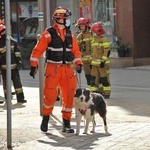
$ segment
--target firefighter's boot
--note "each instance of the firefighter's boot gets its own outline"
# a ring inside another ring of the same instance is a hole
[[[47,132],[48,128],[49,116],[43,116],[43,119],[40,127],[41,131],[46,132]]]
[[[74,129],[71,128],[70,124],[70,120],[67,120],[63,118],[63,125],[62,132],[70,133],[74,133]]]

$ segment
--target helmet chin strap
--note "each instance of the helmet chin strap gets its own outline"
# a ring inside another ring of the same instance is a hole
[[[87,26],[85,26],[85,29],[81,32],[86,32],[87,30]],[[81,30],[80,25],[79,28],[78,26],[79,30]]]
[[[64,25],[64,27],[66,23],[66,19],[62,19],[64,20],[64,23],[62,23],[58,22],[56,18],[55,19],[54,18],[55,22],[61,25]]]

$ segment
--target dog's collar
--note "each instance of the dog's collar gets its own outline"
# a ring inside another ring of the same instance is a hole
[[[85,107],[84,111],[83,109],[78,109],[81,114],[84,115],[85,115],[86,112],[89,107],[87,107],[89,106]]]

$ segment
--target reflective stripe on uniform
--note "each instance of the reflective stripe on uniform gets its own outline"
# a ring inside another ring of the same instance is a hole
[[[37,63],[39,59],[38,58],[30,57],[31,62],[32,61],[36,61]]]
[[[76,63],[77,61],[81,61],[81,58],[75,58],[73,61],[73,63]]]
[[[45,38],[48,38],[52,36],[50,35],[49,33],[45,35]]]
[[[83,38],[82,40],[78,40],[79,43],[90,41],[90,38]]]
[[[86,55],[82,57],[82,61],[90,61],[92,59],[91,56],[92,55]]]
[[[110,60],[106,60],[105,63],[106,65],[110,64]]]
[[[58,52],[59,51],[63,51],[63,48],[58,48],[48,47],[48,49],[50,49],[52,51],[57,51]],[[66,47],[66,51],[71,51],[71,49],[67,48]]]
[[[99,91],[98,87],[94,86],[90,86],[90,90],[93,92],[94,91]]]
[[[94,46],[102,46],[102,43],[95,42],[91,44],[92,48]]]
[[[18,64],[11,64],[11,69],[15,69],[17,65]],[[7,66],[5,65],[1,65],[1,68],[4,70],[6,70]]]
[[[1,50],[6,49],[6,46],[2,48],[0,48],[0,51],[3,51]]]
[[[21,57],[21,53],[19,52],[15,52],[16,57]]]
[[[55,106],[53,105],[49,106],[43,103],[43,105],[46,109],[50,109],[51,108]]]
[[[14,49],[14,45],[12,45],[10,47],[12,51]]]
[[[91,61],[91,65],[99,66],[102,60],[98,59],[93,60]]]
[[[112,73],[111,72],[110,69],[107,69],[106,72],[108,74]]]
[[[71,112],[72,112],[72,108],[70,108],[62,107],[62,111]]]
[[[91,44],[92,48],[94,46],[100,46],[105,48],[109,48],[110,46],[110,42],[98,43],[100,42],[92,42]]]
[[[15,90],[17,94],[22,93],[23,93],[23,89],[22,88],[19,88],[15,89]]]
[[[101,84],[99,84],[99,88],[103,88],[103,85]]]
[[[2,48],[0,48],[0,53],[5,53],[6,51],[6,46]]]
[[[110,46],[110,42],[105,42],[102,44],[104,48],[109,48]]]
[[[6,52],[6,49],[2,49],[4,50],[0,51],[1,54],[2,52],[2,54]]]
[[[108,58],[109,57],[103,56],[102,55],[102,60],[106,61]]]
[[[107,86],[103,86],[103,90],[106,91],[110,91],[111,89],[111,87],[109,86],[105,87]]]
[[[54,61],[47,59],[46,62],[49,63],[55,63],[62,64],[64,62],[62,61]],[[71,64],[71,62],[65,61],[66,64]]]

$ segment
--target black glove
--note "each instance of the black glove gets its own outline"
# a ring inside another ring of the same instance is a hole
[[[100,67],[100,68],[104,68],[105,63],[102,61],[101,60]]]
[[[29,72],[30,76],[33,76],[31,77],[35,78],[36,70],[37,72],[37,67],[35,67],[31,66],[30,73]]]
[[[82,66],[83,65],[79,64],[76,69],[76,71],[80,74],[82,71]]]

